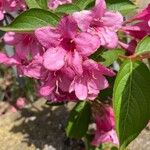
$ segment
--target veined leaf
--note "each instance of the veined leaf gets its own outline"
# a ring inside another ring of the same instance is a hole
[[[131,12],[137,8],[130,0],[109,0],[105,1],[107,2],[108,9],[109,9],[121,12],[123,15],[126,15]]]
[[[75,3],[81,10],[85,9],[90,3],[94,2],[94,0],[76,0]]]
[[[44,26],[48,26],[49,25],[54,26],[58,23],[59,19],[59,17],[51,12],[49,11],[44,10],[35,8],[29,10],[24,12],[17,17],[10,25],[4,27],[0,27],[0,30],[5,31],[23,32],[30,32],[35,30],[40,27]]]
[[[80,9],[77,5],[73,4],[63,4],[65,5],[61,5],[54,11],[57,13],[63,13],[68,14],[78,11],[80,11]]]
[[[115,113],[116,127],[117,133],[119,138],[121,150],[125,150],[124,149],[131,141],[135,139],[138,135],[144,128],[147,124],[150,118],[150,72],[146,65],[141,62],[137,61],[126,60],[122,66],[121,69],[118,74],[115,83],[113,93],[113,104]]]
[[[29,8],[41,8],[46,9],[48,4],[47,5],[47,0],[25,0]]]
[[[135,55],[140,55],[146,53],[148,53],[149,52],[150,54],[150,36],[147,36],[143,38],[138,44],[136,48]]]

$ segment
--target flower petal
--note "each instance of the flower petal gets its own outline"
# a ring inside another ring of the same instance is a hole
[[[50,48],[44,53],[43,57],[44,61],[43,63],[45,68],[51,70],[51,71],[55,71],[60,69],[64,66],[65,62],[65,58],[66,52],[63,48],[59,47],[55,47],[57,48]]]
[[[92,20],[93,20],[93,16],[92,12],[87,10],[83,10],[83,11],[73,13],[73,15],[72,15],[75,20],[77,23],[79,28],[83,31],[87,31],[87,29],[88,29],[90,25]]]
[[[120,27],[121,29],[121,27],[123,23],[123,16],[118,12],[114,12],[116,13],[108,11],[107,12],[106,11],[104,15],[101,19],[102,21],[104,26],[108,27],[114,31],[117,31]]]
[[[89,56],[95,52],[99,47],[100,45],[100,41],[98,36],[96,35],[92,35],[89,33],[83,32],[79,34],[74,40],[76,44],[76,48],[79,53],[83,56]]]
[[[100,39],[101,43],[101,45],[107,48],[112,49],[117,47],[118,43],[118,38],[116,32],[109,29],[110,28],[105,27],[103,28],[99,28],[98,35]]]
[[[12,57],[8,57],[6,54],[2,53],[0,53],[0,63],[4,64],[5,65],[18,65],[21,63],[19,62],[18,61],[18,60]]]
[[[62,18],[58,26],[58,31],[59,29],[61,33],[63,38],[67,38],[71,39],[75,37],[74,36],[77,34],[78,28],[77,23],[76,22],[72,16],[66,16]]]
[[[35,31],[35,34],[40,43],[46,48],[49,48],[57,46],[60,42],[59,39],[60,39],[60,35],[57,31],[57,30],[51,27],[42,27],[44,28],[40,28]]]
[[[75,93],[78,99],[79,98],[81,100],[86,100],[87,96],[88,96],[88,92],[86,80],[83,79],[85,78],[80,78],[82,79],[78,79],[75,83]]]
[[[106,9],[106,5],[105,0],[96,0],[95,6],[93,10],[93,11],[95,18],[99,18],[98,19],[102,17],[103,16]]]

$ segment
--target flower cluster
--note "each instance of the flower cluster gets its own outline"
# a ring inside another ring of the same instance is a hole
[[[58,101],[58,102],[66,100],[76,100],[78,99],[83,100],[88,99],[93,100],[96,98],[100,91],[108,87],[109,85],[107,80],[105,76],[114,76],[114,72],[100,64],[89,58],[91,55],[96,52],[98,48],[102,46],[108,48],[114,48],[118,45],[118,41],[117,32],[121,26],[123,22],[123,18],[120,13],[108,11],[104,0],[97,0],[94,8],[90,11],[86,11],[76,12],[71,15],[64,16],[60,21],[57,27],[48,26],[37,29],[34,34],[28,33],[21,34],[19,33],[9,32],[4,35],[4,40],[7,44],[15,46],[15,52],[13,56],[9,57],[3,53],[0,54],[0,62],[9,65],[16,65],[19,75],[31,77],[39,80],[40,84],[38,87],[40,95],[44,96],[51,101]]]
[[[6,13],[15,12],[19,10],[24,10],[26,8],[25,1],[23,0],[0,0],[0,20],[3,20],[4,18],[4,14]]]

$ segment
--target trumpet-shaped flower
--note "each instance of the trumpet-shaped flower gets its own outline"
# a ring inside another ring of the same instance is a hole
[[[102,105],[104,106],[100,107],[100,114],[95,114],[96,129],[97,127],[94,138],[92,142],[93,145],[98,146],[103,143],[110,142],[111,142],[117,145],[119,144],[118,139],[116,133],[114,129],[115,122],[114,121],[114,116],[113,109],[109,106]]]
[[[82,66],[83,59],[89,56],[95,52],[99,46],[100,45],[98,36],[97,35],[93,35],[87,32],[78,32],[78,28],[76,23],[74,19],[70,16],[65,16],[60,22],[57,28],[55,30],[51,27],[44,27],[39,29],[35,31],[36,36],[41,44],[45,47],[47,48],[47,49],[43,56],[44,61],[43,63],[45,68],[52,71],[56,71],[59,70],[66,65],[69,66],[75,71],[81,75],[83,71]]]
[[[92,60],[88,60],[90,59],[83,61],[83,71],[82,75],[76,75],[70,86],[70,92],[75,91],[75,93],[78,99],[83,100],[89,99],[94,100],[97,96],[99,94],[100,90],[102,90],[108,87],[109,85],[107,79],[103,76],[105,75],[109,76],[113,76],[115,75],[114,72],[97,63]]]
[[[115,12],[107,11],[105,1],[103,0],[96,0],[96,2],[95,7],[91,10],[84,10],[79,12],[75,12],[73,15],[73,16],[77,23],[79,27],[82,31],[86,31],[93,34],[94,35],[98,35],[100,40],[101,45],[107,48],[114,48],[117,46],[118,42],[117,32],[119,28],[121,28],[123,22],[123,18],[121,14],[119,12]]]

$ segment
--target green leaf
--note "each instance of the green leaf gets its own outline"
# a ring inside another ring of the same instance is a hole
[[[104,59],[102,63],[102,64],[106,66],[110,66],[112,63],[118,59],[120,55],[124,55],[125,54],[124,50],[120,49],[113,49],[115,50],[110,50],[102,53],[101,57]]]
[[[55,11],[55,13],[63,13],[68,14],[78,11],[80,11],[80,9],[77,5],[73,4],[63,4],[65,5],[60,5]]]
[[[135,55],[140,55],[146,53],[150,53],[150,36],[147,36],[143,38],[138,44],[136,48]]]
[[[93,59],[98,62],[100,62],[104,65],[108,67],[108,66],[112,65],[114,61],[116,61],[119,57],[120,55],[124,55],[125,51],[124,53],[124,50],[120,49],[115,49],[107,51],[106,51],[99,49],[96,53],[92,55],[92,59]]]
[[[81,10],[85,9],[87,6],[93,2],[95,1],[93,0],[76,0],[75,3]]]
[[[116,127],[117,133],[119,138],[121,150],[125,150],[124,149],[131,141],[135,139],[144,128],[147,124],[150,118],[150,72],[146,65],[141,62],[137,61],[126,60],[123,64],[117,76],[114,87],[113,94],[113,104],[115,113]]]
[[[40,8],[47,9],[47,0],[25,0],[29,8]]]
[[[23,32],[30,32],[35,30],[40,27],[51,25],[54,26],[58,23],[59,19],[59,17],[51,12],[49,11],[44,10],[35,8],[29,10],[24,12],[17,17],[10,25],[4,27],[0,27],[0,30],[5,31]]]
[[[88,127],[90,120],[90,104],[86,102],[79,102],[74,108],[71,113],[69,119],[66,129],[67,136],[73,138],[80,138],[86,135],[87,129],[88,131]]]
[[[127,15],[129,13],[133,11],[137,8],[130,0],[108,0],[106,1],[107,3],[108,9],[109,9],[121,12],[123,15]]]

